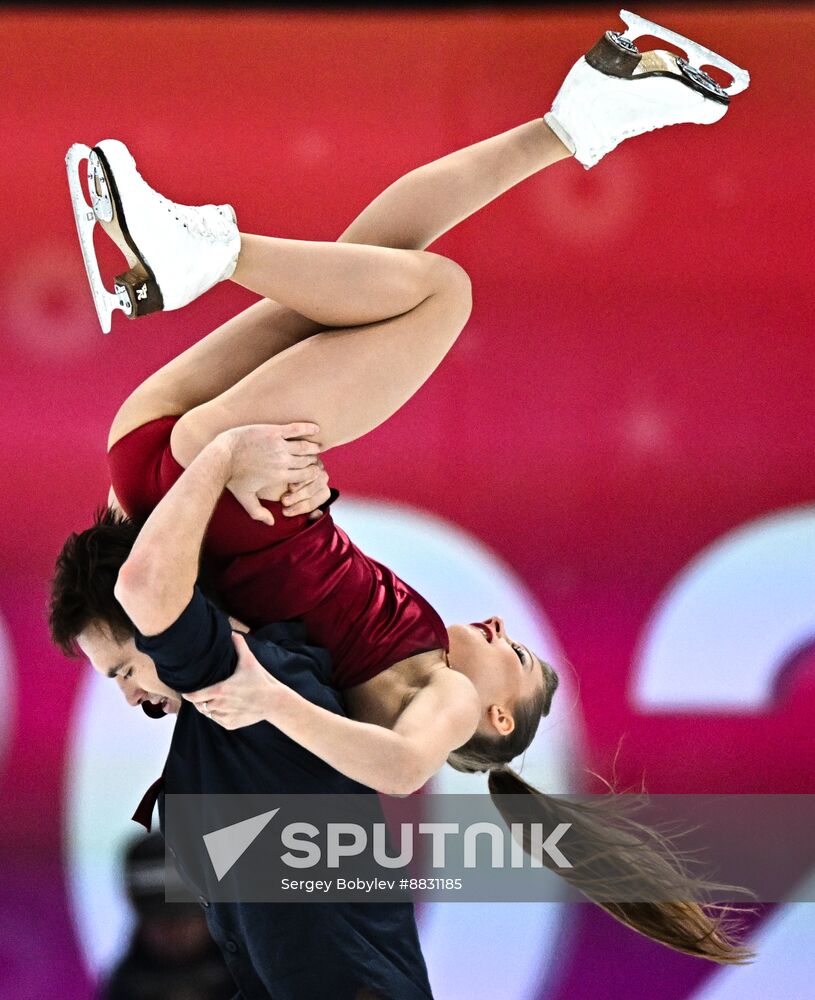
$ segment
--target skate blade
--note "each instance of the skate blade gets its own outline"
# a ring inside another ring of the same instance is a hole
[[[699,71],[703,65],[714,66],[729,74],[734,80],[730,85],[722,88],[728,96],[732,96],[746,90],[750,82],[749,73],[718,54],[694,41],[627,10],[620,10],[620,16],[628,28],[620,36],[632,42],[644,35],[652,35],[677,46],[686,53],[688,63]]]
[[[102,280],[93,243],[93,228],[99,219],[94,209],[87,202],[79,180],[79,167],[82,161],[90,158],[91,150],[84,144],[76,143],[71,146],[66,155],[66,166],[73,209],[81,249],[90,286],[102,332],[107,333],[111,330],[113,312],[118,308],[130,318],[133,312],[133,306],[125,286],[115,282],[113,292],[107,291]],[[104,214],[105,208],[100,204],[98,210]]]

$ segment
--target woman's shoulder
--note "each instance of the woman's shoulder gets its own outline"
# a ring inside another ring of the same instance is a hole
[[[426,693],[428,702],[432,698],[446,714],[468,721],[480,718],[480,699],[475,687],[465,675],[446,666],[429,674],[423,689]]]
[[[418,738],[427,753],[432,757],[440,757],[433,769],[441,765],[449,752],[465,743],[477,728],[481,716],[480,699],[473,685],[465,676],[445,667],[429,674],[413,696],[393,727],[396,732],[405,736]]]

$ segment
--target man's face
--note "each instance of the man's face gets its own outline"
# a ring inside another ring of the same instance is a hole
[[[137,650],[133,637],[123,641],[116,640],[105,627],[94,624],[89,626],[77,636],[77,644],[97,672],[106,677],[114,679],[130,706],[138,706],[148,700],[155,705],[161,705],[165,713],[178,713],[181,703],[180,696],[160,681],[152,658]]]

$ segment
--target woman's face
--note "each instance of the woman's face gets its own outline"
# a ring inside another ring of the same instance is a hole
[[[493,730],[504,737],[514,729],[514,710],[519,701],[524,702],[543,689],[545,682],[545,671],[542,663],[524,644],[511,639],[506,633],[503,619],[492,617],[483,622],[466,625],[453,625],[448,628],[450,666],[467,677],[473,684],[481,697],[482,719],[479,730],[486,733]]]

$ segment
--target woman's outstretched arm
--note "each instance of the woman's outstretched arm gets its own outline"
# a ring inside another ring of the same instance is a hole
[[[348,777],[385,794],[406,795],[418,790],[441,768],[450,752],[467,741],[478,724],[480,709],[477,693],[467,678],[448,670],[440,670],[426,687],[420,690],[391,729],[342,717],[313,704],[273,677],[258,662],[240,634],[234,636],[238,653],[238,665],[234,674],[225,681],[184,697],[201,710],[206,702],[207,715],[230,731],[265,720],[270,722],[296,742]]]

